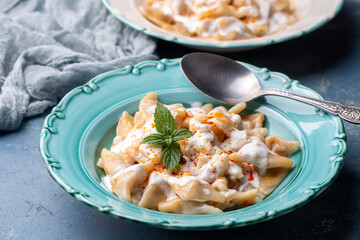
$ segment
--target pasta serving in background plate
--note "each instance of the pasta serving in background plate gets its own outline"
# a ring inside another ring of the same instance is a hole
[[[158,26],[166,30],[177,34],[204,39],[221,40],[225,41],[230,40],[236,40],[252,38],[272,34],[285,29],[288,26],[293,24],[297,21],[297,17],[295,13],[296,8],[291,0],[146,0],[146,4],[140,7],[140,12],[149,20]]]
[[[247,115],[239,113],[247,107],[245,103],[239,104],[228,110],[221,106],[215,108],[210,104],[194,106],[186,109],[182,104],[163,105],[172,113],[177,129],[185,128],[191,131],[193,135],[180,141],[181,155],[180,161],[176,168],[168,170],[162,159],[161,146],[150,144],[142,143],[144,138],[157,132],[154,117],[155,108],[158,102],[156,93],[150,92],[141,100],[138,111],[134,117],[124,111],[118,123],[116,133],[111,149],[103,149],[97,165],[105,171],[106,175],[101,178],[105,187],[124,200],[142,207],[171,213],[186,214],[205,214],[220,213],[224,211],[238,209],[260,202],[276,188],[289,173],[293,165],[293,161],[289,158],[292,153],[300,144],[296,141],[286,141],[277,136],[266,136],[268,131],[263,125],[264,117],[263,113],[258,113]]]

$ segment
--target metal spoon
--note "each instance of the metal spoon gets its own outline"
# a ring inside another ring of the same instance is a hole
[[[320,100],[277,89],[262,89],[256,76],[245,67],[231,59],[218,55],[206,53],[191,53],[183,57],[180,64],[183,72],[189,81],[202,92],[210,97],[225,103],[232,104],[236,104],[242,102],[247,102],[266,95],[272,95],[285,97],[297,100],[309,104],[338,116],[352,123],[360,124],[360,108],[353,106],[346,106],[335,102]]]

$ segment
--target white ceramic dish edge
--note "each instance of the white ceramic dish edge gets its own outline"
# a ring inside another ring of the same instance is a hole
[[[150,36],[167,41],[187,46],[193,48],[202,50],[220,52],[243,51],[278,43],[300,37],[319,28],[332,19],[340,10],[343,4],[343,0],[293,0],[298,8],[299,21],[285,30],[277,33],[262,37],[243,40],[231,41],[209,41],[182,36],[171,33],[160,28],[150,22],[144,17],[140,13],[137,8],[145,2],[145,0],[137,0],[133,1],[129,0],[125,1],[113,0],[102,0],[103,3],[112,14],[121,21],[129,26]]]

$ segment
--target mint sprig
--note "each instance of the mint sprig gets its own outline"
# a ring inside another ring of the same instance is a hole
[[[162,146],[162,153],[161,151],[162,160],[168,170],[172,170],[179,164],[181,155],[181,150],[180,145],[176,142],[183,139],[188,138],[194,135],[192,132],[186,129],[177,129],[175,121],[170,111],[164,106],[158,103],[157,104],[154,115],[154,120],[156,129],[158,133],[151,134],[143,139],[142,144],[151,144],[155,145]]]

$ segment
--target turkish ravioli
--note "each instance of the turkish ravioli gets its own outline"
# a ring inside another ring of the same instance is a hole
[[[185,108],[182,104],[165,105],[171,112],[178,128],[185,128],[194,133],[192,137],[179,141],[182,156],[179,164],[174,170],[168,171],[162,161],[161,156],[161,147],[149,144],[140,144],[146,136],[157,132],[154,122],[154,111],[158,102],[156,93],[150,92],[141,100],[138,111],[134,117],[124,111],[116,128],[116,135],[110,150],[104,148],[97,164],[106,174],[102,179],[103,184],[118,197],[128,202],[147,208],[165,212],[183,214],[208,214],[237,209],[261,202],[268,195],[279,185],[292,169],[293,161],[289,158],[293,152],[299,145],[299,141],[288,141],[276,136],[266,136],[268,132],[263,126],[264,116],[261,112],[247,115],[241,113],[246,107],[246,103],[241,103],[228,110],[222,106],[214,108],[210,103],[200,107]]]
[[[291,0],[147,0],[139,9],[142,14],[151,22],[165,30],[181,35],[189,37],[211,40],[229,41],[260,37],[278,32],[283,30],[288,26],[293,24],[299,19],[296,15],[296,8]]]

